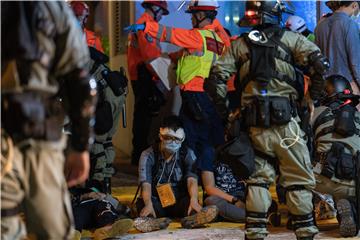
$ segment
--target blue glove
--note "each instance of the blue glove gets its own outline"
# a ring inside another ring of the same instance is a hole
[[[127,27],[124,28],[125,33],[126,32],[135,33],[139,31],[141,31],[145,29],[145,24],[134,24],[132,25],[131,25]]]

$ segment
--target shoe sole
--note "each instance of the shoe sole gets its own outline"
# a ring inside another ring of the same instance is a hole
[[[339,223],[340,235],[343,237],[351,237],[355,236],[357,232],[356,230],[356,226],[351,209],[352,209],[351,205],[349,201],[345,199],[342,199],[337,202],[337,209],[339,216],[341,220]]]
[[[134,222],[134,227],[139,231],[144,233],[149,232],[155,231],[167,228],[171,222],[171,220],[167,218],[153,219],[146,219],[137,218]]]
[[[133,221],[130,219],[122,219],[115,222],[115,223],[110,226],[106,226],[101,228],[96,229],[94,233],[93,234],[93,239],[95,240],[99,240],[111,238],[115,238],[116,236],[124,234],[128,232],[133,226]]]
[[[115,236],[127,233],[132,227],[133,229],[134,224],[133,220],[129,219],[123,219],[116,221],[112,226],[112,228],[110,233],[111,237],[115,237]]]
[[[186,217],[182,219],[181,223],[184,228],[194,228],[203,226],[205,224],[212,222],[217,216],[219,211],[217,207],[215,206],[204,207],[199,213],[197,213],[194,215]]]

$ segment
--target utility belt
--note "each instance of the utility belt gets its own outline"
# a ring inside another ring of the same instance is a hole
[[[257,127],[268,128],[273,125],[282,125],[286,124],[291,121],[291,118],[297,116],[296,108],[293,102],[288,99],[290,98],[284,97],[262,96],[254,96],[250,104],[246,105],[244,109],[242,115],[244,119],[246,127]]]
[[[60,140],[62,133],[62,126],[65,114],[63,106],[60,100],[43,96],[36,92],[27,92],[25,93],[15,93],[3,95],[2,106],[2,125],[8,134],[15,140],[20,140],[30,138],[41,140],[55,141]]]
[[[360,162],[360,154],[353,155],[353,154],[345,152],[345,145],[339,142],[334,142],[329,152],[324,153],[316,152],[316,164],[314,170],[315,173],[320,174],[330,179],[335,175],[336,178],[341,179],[347,180],[351,180],[355,179],[356,173],[356,162]]]

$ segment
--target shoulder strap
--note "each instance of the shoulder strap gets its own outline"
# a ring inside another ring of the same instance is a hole
[[[157,170],[158,170],[160,166],[159,155],[160,154],[159,151],[159,143],[157,142],[153,144],[154,161],[154,164],[152,168],[152,179],[153,183],[156,177]]]
[[[287,46],[280,40],[283,35],[285,32],[285,30],[283,29],[278,29],[269,39],[286,52],[288,54],[284,55],[280,54],[278,50],[277,53],[277,57],[291,64],[292,65],[294,65],[294,62],[292,53],[291,49]]]
[[[321,125],[325,123],[334,119],[336,117],[332,114],[329,114],[333,112],[332,111],[330,108],[328,108],[324,110],[317,118],[314,123],[313,128],[315,130]]]

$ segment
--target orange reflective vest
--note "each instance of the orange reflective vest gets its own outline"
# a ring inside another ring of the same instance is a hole
[[[103,53],[104,53],[101,42],[99,37],[97,37],[95,33],[93,31],[87,30],[85,27],[84,31],[86,36],[86,39],[88,46],[93,47],[99,51]]]
[[[150,22],[146,22],[146,27],[144,33],[158,39],[163,42],[167,42],[184,48],[183,54],[191,54],[202,50],[204,45],[203,37],[201,35],[198,30],[212,30],[219,36],[223,43],[222,44],[226,47],[230,46],[230,39],[218,20],[216,18],[212,24],[208,25],[203,28],[199,29],[190,29],[192,30],[178,28],[174,28],[166,26],[161,25],[154,21]],[[204,81],[203,77],[196,76],[191,80],[185,84],[180,86],[181,89],[185,91],[195,91],[202,92],[204,91],[203,87]]]
[[[149,34],[145,33],[141,31],[135,34],[129,34],[128,39],[127,57],[129,76],[131,80],[138,80],[138,66],[141,64],[147,64],[151,61],[161,55],[160,41]],[[138,24],[145,23],[143,22],[158,24],[148,13],[144,13],[136,22]],[[152,71],[151,66],[147,65],[148,69]]]

